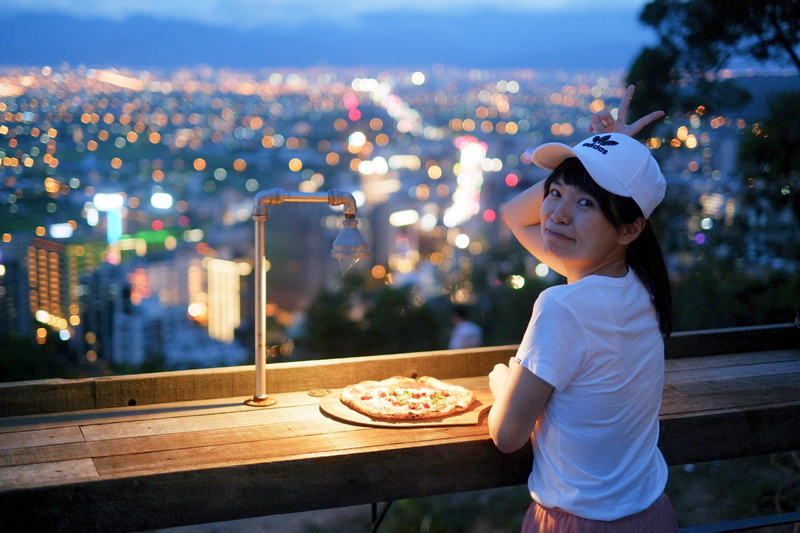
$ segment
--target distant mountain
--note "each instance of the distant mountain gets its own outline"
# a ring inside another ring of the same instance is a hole
[[[57,65],[64,63],[96,67],[167,68],[205,64],[215,67],[253,68],[264,67],[303,67],[322,64],[337,66],[372,65],[386,67],[422,68],[436,63],[465,68],[477,68],[606,69],[627,68],[644,43],[653,37],[636,21],[636,12],[628,11],[607,17],[613,32],[597,32],[598,27],[606,25],[592,13],[564,15],[479,12],[439,15],[399,11],[380,15],[372,14],[344,23],[318,21],[296,26],[277,25],[247,30],[185,22],[177,22],[139,16],[120,21],[70,17],[56,14],[16,15],[5,19],[0,37],[0,65]]]

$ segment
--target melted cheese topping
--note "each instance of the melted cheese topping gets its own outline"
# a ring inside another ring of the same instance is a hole
[[[376,408],[382,410],[387,411],[400,409],[415,410],[423,408],[427,410],[438,410],[446,405],[447,399],[450,395],[448,393],[428,388],[414,388],[390,387],[388,390],[366,393],[361,396],[361,400],[367,401]]]

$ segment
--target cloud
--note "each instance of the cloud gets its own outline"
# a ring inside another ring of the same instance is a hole
[[[84,18],[95,18],[119,21],[134,16],[147,16],[165,20],[188,21],[246,29],[272,24],[297,24],[310,20],[326,20],[344,23],[355,22],[362,16],[383,13],[388,15],[394,11],[461,14],[489,10],[494,11],[527,13],[544,12],[557,12],[572,13],[592,11],[637,11],[647,0],[618,0],[612,3],[593,0],[507,0],[499,3],[494,0],[236,0],[5,0],[5,13],[14,14],[34,13],[63,14]]]

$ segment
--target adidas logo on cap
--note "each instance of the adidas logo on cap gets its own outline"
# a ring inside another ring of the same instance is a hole
[[[593,137],[591,142],[584,142],[581,146],[592,148],[597,150],[606,155],[609,152],[603,147],[619,145],[619,143],[610,139],[611,135],[601,136],[597,136]]]

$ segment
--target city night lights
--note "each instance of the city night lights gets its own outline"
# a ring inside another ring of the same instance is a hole
[[[236,264],[248,264],[253,242],[247,229],[253,193],[274,186],[310,193],[335,186],[350,191],[358,201],[369,237],[380,242],[365,273],[376,282],[390,284],[415,283],[425,294],[451,290],[454,303],[472,299],[470,275],[492,249],[508,240],[498,213],[502,203],[544,174],[529,161],[533,147],[551,140],[574,142],[584,135],[591,112],[615,111],[622,93],[622,72],[590,73],[541,72],[530,69],[496,72],[435,67],[427,71],[377,70],[369,75],[356,69],[249,71],[202,68],[165,72],[45,66],[38,68],[6,68],[0,71],[0,206],[6,262],[16,249],[29,249],[31,313],[45,312],[49,326],[83,345],[93,356],[113,359],[114,343],[97,341],[104,335],[91,294],[107,283],[115,291],[131,283],[130,306],[140,309],[139,328],[147,328],[149,308],[172,310],[189,324],[199,324],[235,353],[233,331],[252,311],[242,304],[251,285],[238,277]],[[718,180],[722,172],[713,166],[712,135],[744,129],[742,119],[707,115],[700,109],[667,135],[646,141],[654,149],[662,145],[688,149],[677,175],[684,180],[706,174]],[[326,265],[312,273],[304,272],[301,285],[274,283],[270,294],[289,317],[320,288],[340,274]],[[730,220],[736,210],[735,200],[718,194],[701,198],[705,215],[689,222],[687,230],[694,243],[702,244],[715,219]],[[519,288],[524,275],[550,276],[544,265],[531,265],[529,272],[511,272],[496,281]],[[337,217],[314,210],[329,238],[337,231]],[[292,254],[301,253],[302,241],[277,224]],[[126,351],[133,361],[143,360],[146,347]],[[117,275],[106,271],[104,264],[122,269]]]

